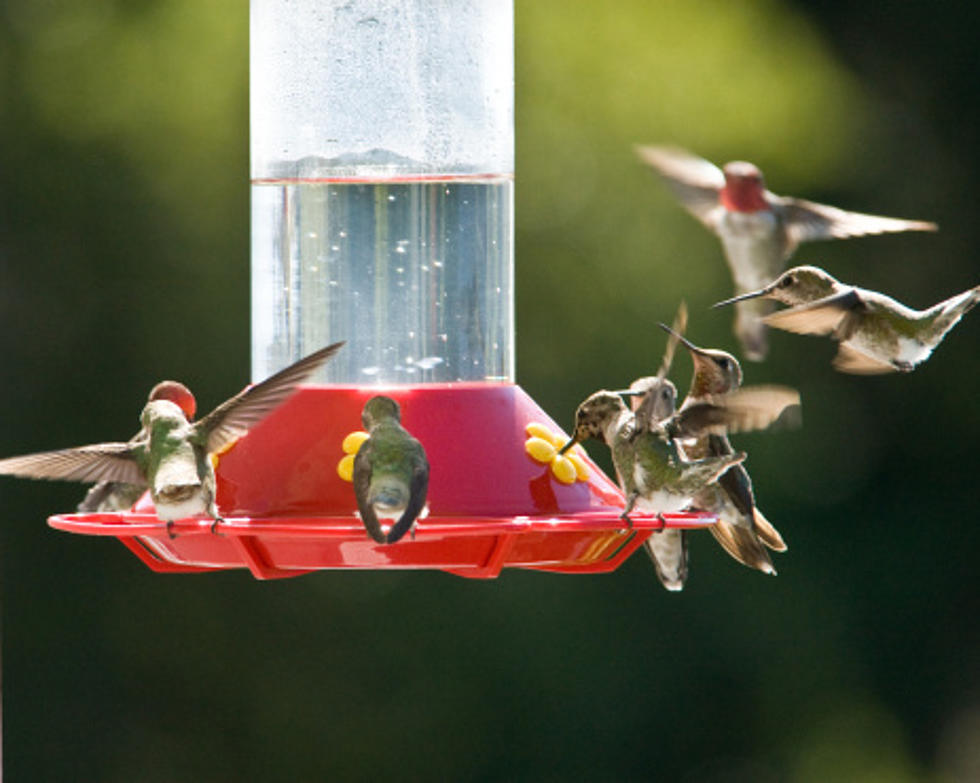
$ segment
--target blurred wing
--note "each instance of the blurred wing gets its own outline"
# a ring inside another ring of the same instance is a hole
[[[838,208],[789,197],[773,197],[781,207],[790,242],[790,254],[800,242],[816,240],[908,231],[937,231],[936,223],[891,218],[846,211]]]
[[[660,368],[658,369],[657,378],[662,379],[668,376],[678,344],[680,343],[680,336],[683,336],[686,330],[688,313],[685,300],[681,300],[672,325],[672,331],[668,333],[668,338]]]
[[[0,474],[39,479],[55,479],[87,482],[116,481],[134,484],[146,484],[132,453],[130,443],[103,443],[68,449],[38,453],[0,460]]]
[[[362,522],[371,538],[378,543],[385,543],[386,540],[379,521],[372,505],[368,502],[372,472],[370,453],[370,439],[363,443],[358,451],[354,461],[353,481],[355,496]]]
[[[842,342],[839,347],[838,352],[833,361],[833,365],[838,371],[849,374],[870,375],[891,373],[897,370],[891,363],[882,362],[856,350],[847,344]]]
[[[426,499],[429,476],[429,466],[423,455],[421,460],[417,460],[413,473],[410,488],[410,497],[408,505],[402,515],[389,531],[386,542],[390,544],[397,542],[412,526],[424,507]]]
[[[788,387],[773,385],[761,385],[742,388],[713,400],[723,409],[728,432],[740,432],[764,429],[778,419],[784,425],[798,424],[800,417],[800,396],[798,391]]]
[[[728,414],[724,405],[711,402],[698,402],[681,409],[666,425],[668,435],[673,438],[689,438],[701,436],[708,433],[723,435],[728,431]]]
[[[640,159],[661,175],[674,195],[689,212],[706,225],[713,228],[714,224],[712,213],[720,204],[719,193],[725,183],[724,174],[718,167],[708,161],[679,148],[656,146],[636,146],[635,150]]]
[[[847,339],[859,325],[861,316],[867,309],[859,294],[852,289],[816,301],[771,313],[761,319],[767,325],[799,334],[818,335],[832,335],[837,340]]]
[[[295,390],[297,386],[306,380],[343,346],[344,342],[338,342],[311,354],[261,382],[248,388],[221,404],[195,425],[195,431],[206,434],[206,452],[211,453],[217,452],[245,434],[249,429],[263,419],[289,397]]]

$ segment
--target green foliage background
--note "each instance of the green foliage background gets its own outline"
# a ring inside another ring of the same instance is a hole
[[[484,584],[435,573],[331,573],[261,584],[245,573],[157,577],[114,542],[55,533],[43,519],[78,502],[78,486],[4,480],[0,486],[0,564],[2,568],[4,765],[11,781],[241,781],[343,779],[781,781],[948,782],[980,780],[980,649],[976,456],[980,419],[976,391],[980,317],[975,313],[910,377],[854,378],[830,371],[831,343],[777,333],[770,362],[746,367],[748,382],[780,381],[802,389],[806,426],[798,432],[743,437],[760,503],[791,544],[772,580],[736,565],[705,535],[694,540],[690,584],[680,596],[665,593],[640,555],[610,576],[570,578],[512,571]],[[687,298],[694,341],[734,349],[727,316],[706,309],[730,289],[717,242],[677,207],[631,152],[634,142],[676,142],[716,161],[745,158],[761,165],[773,190],[874,213],[938,220],[942,232],[807,245],[795,257],[920,308],[980,282],[975,183],[980,166],[975,13],[970,3],[859,6],[840,0],[673,0],[596,3],[518,0],[516,9],[518,380],[555,418],[570,421],[576,404],[595,388],[619,386],[657,366],[664,341],[655,326]],[[149,386],[164,376],[187,381],[206,411],[248,379],[247,3],[185,0],[0,0],[0,455],[128,436]],[[682,356],[675,375],[682,386],[689,368]]]

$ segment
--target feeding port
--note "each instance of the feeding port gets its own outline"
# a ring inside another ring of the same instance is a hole
[[[552,464],[549,449],[567,436],[514,382],[513,195],[513,11],[508,0],[367,1],[255,0],[251,3],[252,377],[257,382],[324,345],[344,339],[346,346],[315,378],[221,457],[217,467],[217,502],[224,521],[212,532],[210,518],[177,521],[170,536],[145,495],[129,513],[57,515],[49,522],[62,530],[116,537],[157,572],[248,567],[258,579],[289,576],[324,568],[437,568],[465,576],[492,577],[508,566],[578,573],[614,570],[664,521],[635,512],[631,529],[619,518],[624,502],[618,489],[580,449],[571,475]],[[388,546],[368,539],[357,515],[352,484],[337,472],[347,434],[360,429],[360,408],[377,392],[393,397],[401,404],[403,424],[426,448],[431,468],[426,516],[413,537]],[[716,521],[710,514],[667,515],[669,527],[703,527]]]

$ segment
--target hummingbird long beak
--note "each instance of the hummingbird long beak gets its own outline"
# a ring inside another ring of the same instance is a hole
[[[578,436],[577,432],[556,452],[560,455],[562,455],[575,445],[578,441]]]
[[[738,302],[766,296],[772,291],[771,285],[756,291],[742,294],[736,296],[716,303],[712,305],[712,309],[718,308]]]
[[[673,336],[678,340],[691,352],[697,354],[702,354],[703,350],[689,341],[687,338],[677,332],[672,328],[662,323],[657,323],[661,328],[669,334]]]

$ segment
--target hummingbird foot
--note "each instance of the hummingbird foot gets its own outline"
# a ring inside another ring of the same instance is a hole
[[[178,538],[178,534],[174,532],[174,528],[175,524],[173,520],[171,520],[166,522],[166,528],[168,536],[171,540]]]
[[[629,529],[632,530],[633,526],[632,520],[629,515],[633,509],[639,496],[639,493],[633,491],[627,499],[626,505],[619,517],[621,520],[625,521]]]
[[[660,527],[653,532],[658,534],[663,532],[666,528],[666,521],[662,513],[658,512],[656,516],[657,519],[660,523]]]
[[[210,526],[210,532],[214,535],[219,535],[223,536],[223,533],[219,533],[218,528],[219,524],[224,523],[224,519],[219,516],[215,516]]]

